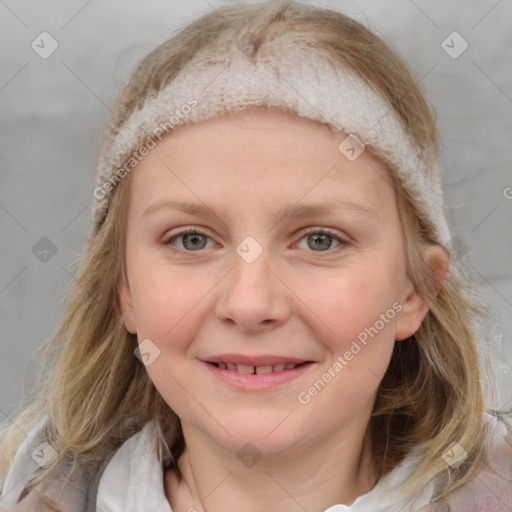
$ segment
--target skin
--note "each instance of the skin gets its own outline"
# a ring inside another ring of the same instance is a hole
[[[179,128],[165,138],[133,170],[129,204],[126,255],[128,283],[120,283],[121,309],[128,332],[137,333],[139,343],[149,338],[161,353],[146,369],[160,394],[181,419],[187,449],[179,460],[183,480],[168,468],[164,476],[164,488],[173,511],[219,512],[284,510],[320,512],[337,503],[348,505],[375,485],[380,476],[371,456],[369,420],[379,384],[386,370],[395,342],[403,342],[419,328],[429,306],[418,296],[406,275],[405,243],[389,169],[366,150],[352,163],[337,148],[346,135],[332,132],[327,126],[282,112],[250,110]],[[250,392],[234,389],[215,378],[199,359],[224,353],[281,355],[315,361],[308,371],[291,381],[266,391]],[[399,302],[401,309],[306,406],[298,402],[298,394],[305,391],[349,349],[353,340]],[[374,215],[343,208],[304,218],[285,218],[276,224],[273,216],[286,205],[337,202],[347,199],[373,208]],[[216,213],[198,217],[166,207],[144,217],[147,207],[168,200],[209,204]],[[448,257],[442,246],[433,246],[428,254],[436,281],[441,285],[448,269]],[[250,235],[264,250],[256,260],[248,264],[235,250]],[[250,441],[263,457],[251,468],[241,462],[236,453]],[[194,240],[199,250],[184,236],[169,240],[187,227],[199,228],[208,235]],[[315,235],[320,227],[332,229],[334,236],[319,244]]]

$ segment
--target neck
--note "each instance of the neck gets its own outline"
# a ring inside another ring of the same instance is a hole
[[[336,504],[350,505],[360,496],[371,490],[378,480],[379,475],[371,454],[371,440],[369,428],[354,423],[344,429],[285,455],[264,456],[255,463],[242,464],[236,454],[214,443],[208,438],[191,429],[183,428],[187,447],[177,463],[182,474],[181,480],[172,470],[167,471],[165,477],[166,495],[174,512],[188,511],[201,512],[267,512],[278,508],[292,512],[321,512]]]

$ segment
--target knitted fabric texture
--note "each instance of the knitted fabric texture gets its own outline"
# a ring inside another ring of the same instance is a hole
[[[412,140],[403,123],[391,105],[370,85],[350,71],[332,65],[328,59],[311,48],[287,45],[277,40],[265,45],[265,50],[254,59],[248,57],[235,41],[228,41],[198,53],[182,68],[177,76],[155,96],[149,96],[140,110],[135,110],[120,128],[107,149],[100,157],[96,179],[95,200],[93,205],[94,233],[98,231],[106,215],[115,186],[138,162],[133,156],[141,147],[146,146],[139,154],[147,154],[161,137],[177,126],[204,121],[222,114],[233,113],[251,107],[277,108],[304,118],[327,124],[334,132],[343,132],[351,138],[340,137],[340,150],[349,160],[367,147],[390,167],[405,189],[409,191],[419,213],[433,225],[437,232],[437,241],[446,246],[451,237],[443,210],[443,198],[439,164],[436,158],[419,148]]]

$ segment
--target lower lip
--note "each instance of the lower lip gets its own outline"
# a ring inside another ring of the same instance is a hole
[[[269,389],[292,380],[307,372],[315,363],[309,362],[293,369],[285,370],[263,374],[244,374],[234,371],[219,368],[209,362],[201,361],[219,380],[243,391],[261,391]]]

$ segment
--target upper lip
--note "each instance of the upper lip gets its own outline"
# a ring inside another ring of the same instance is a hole
[[[261,366],[291,363],[299,364],[310,361],[303,359],[283,356],[271,355],[250,356],[238,354],[220,354],[222,355],[210,356],[203,359],[203,361],[217,363],[221,362],[225,363],[242,364],[256,366]]]

